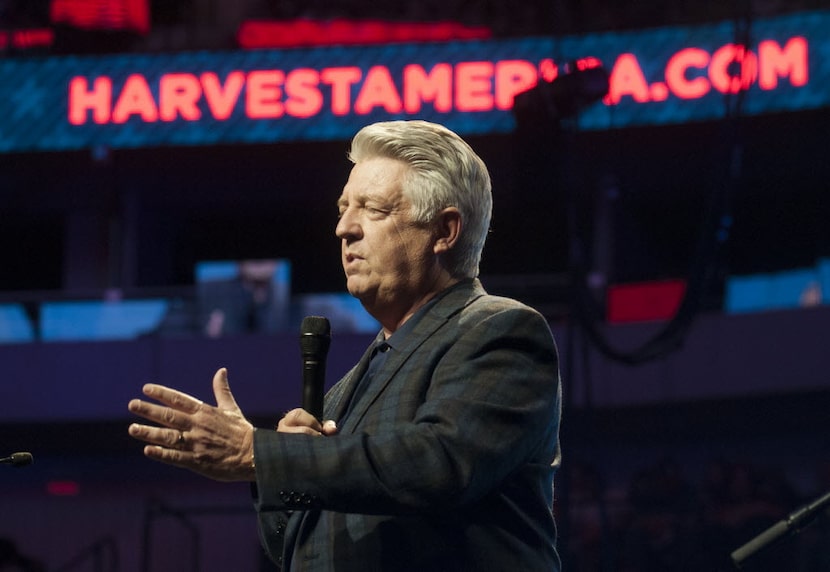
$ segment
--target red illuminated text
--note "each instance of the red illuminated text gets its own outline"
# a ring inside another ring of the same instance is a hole
[[[82,125],[91,118],[94,123],[123,123],[134,117],[146,122],[183,120],[199,121],[205,112],[216,120],[227,120],[239,104],[250,119],[277,119],[284,116],[306,118],[319,114],[327,103],[333,115],[366,115],[377,109],[393,114],[402,112],[418,113],[426,103],[440,112],[450,112],[453,108],[464,111],[510,110],[515,95],[534,86],[540,73],[536,66],[526,61],[505,61],[500,62],[467,62],[453,65],[441,63],[428,70],[417,64],[405,66],[401,90],[387,66],[376,65],[364,72],[357,67],[315,69],[232,71],[224,79],[211,72],[201,74],[177,73],[163,74],[155,86],[142,74],[131,74],[118,90],[109,76],[96,77],[92,82],[81,76],[70,79],[68,120],[75,125]]]
[[[68,88],[68,120],[72,125],[118,123],[134,120],[145,122],[199,121],[207,117],[217,121],[228,120],[236,110],[255,121],[286,117],[307,118],[326,112],[336,116],[368,114],[378,110],[390,114],[420,114],[426,105],[441,114],[454,111],[475,113],[512,109],[514,96],[533,87],[539,79],[551,81],[560,73],[554,60],[546,59],[535,63],[523,60],[479,61],[434,64],[430,69],[416,63],[403,66],[399,78],[385,65],[375,65],[365,70],[357,66],[291,69],[234,70],[223,76],[210,72],[198,74],[183,72],[165,74],[153,81],[140,73],[131,74],[117,86],[110,76],[71,78]],[[638,103],[660,102],[672,97],[687,100],[701,98],[713,91],[728,94],[757,85],[760,90],[774,90],[784,81],[797,88],[808,83],[808,44],[804,37],[793,37],[783,45],[771,40],[762,40],[754,51],[729,43],[712,52],[694,47],[685,48],[670,56],[661,79],[650,83],[635,54],[621,53],[609,68],[609,91],[604,101],[611,106],[628,99]],[[578,61],[577,70],[602,65],[595,57]]]
[[[793,37],[782,47],[779,43],[769,40],[761,41],[755,52],[738,45],[728,44],[711,53],[699,48],[686,48],[675,53],[666,64],[664,81],[649,84],[634,54],[621,54],[610,71],[609,92],[605,100],[606,104],[615,105],[627,96],[640,103],[665,100],[671,95],[683,99],[699,99],[713,90],[724,94],[736,93],[757,83],[761,90],[771,90],[777,88],[780,80],[788,79],[791,86],[799,87],[806,85],[808,78],[808,44],[804,37]]]

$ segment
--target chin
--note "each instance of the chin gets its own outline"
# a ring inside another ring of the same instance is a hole
[[[347,284],[347,289],[348,293],[362,302],[364,304],[372,299],[375,291],[360,283],[354,283],[350,281]]]
[[[359,282],[353,278],[348,278],[346,284],[346,288],[349,293],[356,298],[360,299],[362,294],[365,293],[364,290]]]

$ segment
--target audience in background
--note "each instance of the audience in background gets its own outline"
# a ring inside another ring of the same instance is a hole
[[[743,462],[710,461],[697,484],[670,458],[636,470],[629,483],[605,487],[602,471],[589,464],[572,459],[563,466],[568,476],[568,543],[562,547],[564,569],[581,572],[697,572],[704,570],[716,572],[734,569],[730,557],[732,552],[813,498],[798,494],[781,470]],[[757,553],[745,563],[746,572],[814,572],[830,569],[830,520],[825,516],[814,525]],[[825,479],[819,476],[818,485],[830,489],[830,467],[828,463]]]
[[[568,499],[558,498],[555,508],[561,511],[567,504],[568,522],[560,511],[556,518],[567,532],[569,541],[560,547],[567,572],[722,572],[734,570],[729,558],[732,552],[798,508],[830,491],[830,460],[816,467],[815,482],[807,493],[797,494],[793,485],[781,470],[746,462],[730,462],[714,457],[702,468],[696,483],[674,460],[666,459],[640,467],[628,481],[615,482],[596,465],[570,457],[559,478],[568,477],[569,486],[558,491]],[[746,572],[826,572],[830,569],[830,515],[829,510],[811,525],[758,553],[744,564]],[[11,539],[0,538],[0,572],[42,572],[45,568],[29,556],[22,554]]]

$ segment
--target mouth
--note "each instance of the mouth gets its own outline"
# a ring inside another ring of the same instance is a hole
[[[343,256],[343,266],[347,273],[351,272],[356,271],[356,266],[362,259],[362,258],[352,253],[345,253]]]

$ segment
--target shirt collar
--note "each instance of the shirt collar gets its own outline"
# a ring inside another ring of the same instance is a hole
[[[380,331],[374,342],[381,348],[381,351],[387,351],[383,346],[384,342],[390,348],[394,349],[399,348],[401,343],[415,328],[424,316],[442,299],[452,291],[469,280],[462,280],[438,293],[420,308],[393,333],[389,338],[385,339],[383,331]]]

